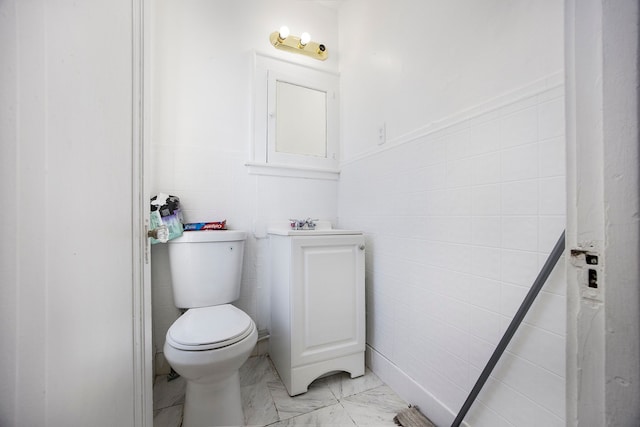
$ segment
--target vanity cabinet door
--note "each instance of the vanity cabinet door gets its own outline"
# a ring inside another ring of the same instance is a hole
[[[364,238],[360,235],[295,237],[292,242],[291,321],[291,366],[294,367],[364,351],[365,345]]]

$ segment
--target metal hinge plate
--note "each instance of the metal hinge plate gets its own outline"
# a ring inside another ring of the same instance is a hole
[[[603,302],[602,277],[602,261],[599,253],[594,250],[586,250],[582,248],[574,248],[570,250],[571,260],[571,264],[575,267],[578,280],[580,287],[580,293],[582,298],[591,301]]]

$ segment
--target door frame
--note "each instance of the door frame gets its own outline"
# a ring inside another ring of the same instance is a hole
[[[153,427],[153,360],[150,249],[150,244],[147,235],[149,224],[149,185],[150,181],[149,166],[150,126],[149,119],[150,105],[149,92],[150,80],[149,59],[150,51],[150,2],[146,0],[132,0],[132,178],[132,211],[133,287],[132,291],[133,329],[133,364],[134,416],[133,425],[143,427]]]
[[[640,425],[640,412],[637,403],[640,398],[640,288],[640,229],[638,215],[640,211],[639,135],[638,118],[640,99],[638,92],[639,73],[638,48],[639,8],[637,0],[565,0],[566,135],[567,139],[567,250],[567,296],[567,345],[566,422],[567,426],[590,425]],[[585,253],[598,256],[587,265]],[[596,279],[595,287],[589,285],[591,277]]]

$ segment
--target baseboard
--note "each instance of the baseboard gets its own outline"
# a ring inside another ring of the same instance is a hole
[[[408,403],[416,406],[435,424],[439,426],[446,426],[451,425],[457,414],[447,407],[434,396],[408,376],[398,367],[374,349],[366,345],[365,360],[366,365],[387,385],[397,394]]]

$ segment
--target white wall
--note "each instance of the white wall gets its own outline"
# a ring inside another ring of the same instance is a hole
[[[367,317],[369,361],[376,372],[408,401],[418,404],[438,425],[450,424],[565,225],[563,42],[563,2],[455,2],[377,1],[375,9],[367,1],[351,0],[340,9],[340,54],[343,162],[339,192],[340,226],[363,229],[367,236]],[[565,425],[565,285],[563,265],[559,265],[466,420],[473,426],[528,425]],[[377,127],[385,122],[388,142],[378,147]]]
[[[337,221],[337,181],[287,178],[249,175],[245,163],[251,159],[250,149],[253,142],[253,52],[257,51],[301,64],[333,71],[337,71],[338,51],[337,11],[311,2],[289,1],[266,2],[259,0],[227,1],[192,0],[154,2],[152,40],[153,105],[152,116],[153,193],[162,191],[180,196],[186,222],[226,220],[229,227],[250,232],[246,247],[241,296],[237,305],[251,315],[261,330],[269,327],[269,304],[265,265],[267,242],[252,235],[254,228],[261,232],[270,221],[311,217]],[[171,297],[171,284],[166,266],[166,245],[157,245],[153,248],[152,275],[155,346],[161,350],[167,329],[178,315]],[[308,31],[314,40],[326,43],[330,58],[323,62],[277,50],[270,45],[269,34],[283,25],[288,25],[293,35]]]
[[[4,1],[0,3],[0,114],[2,210],[3,234],[0,244],[0,342],[0,426],[129,425],[134,424],[132,266],[132,1],[107,1],[84,3],[65,1]]]
[[[376,148],[378,127],[386,122],[387,139],[392,141],[427,127],[442,119],[528,84],[535,80],[556,72],[562,67],[563,55],[562,37],[563,19],[563,2],[559,0],[537,1],[486,0],[480,1],[392,0],[349,0],[340,9],[340,70],[341,74],[343,161]]]

